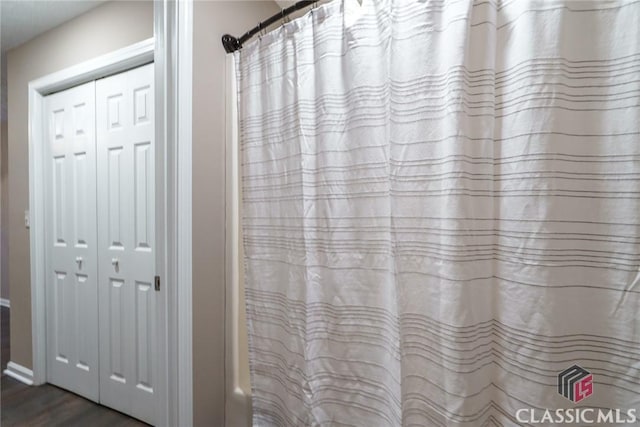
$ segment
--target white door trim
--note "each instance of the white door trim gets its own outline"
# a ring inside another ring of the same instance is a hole
[[[193,15],[192,0],[178,2],[178,89],[177,115],[178,147],[177,206],[178,214],[177,244],[178,288],[178,365],[179,407],[177,425],[186,426],[193,426],[192,314],[192,113]]]
[[[164,281],[167,312],[166,324],[168,341],[162,344],[167,351],[161,354],[167,367],[161,380],[168,385],[159,391],[166,394],[165,401],[169,403],[162,408],[168,426],[193,426],[192,333],[192,101],[192,62],[193,0],[155,0],[155,12],[154,21],[156,41],[156,87],[164,89],[156,91],[156,140],[163,146],[156,151],[158,165],[156,179],[164,183],[166,191],[158,194],[157,203],[163,208],[156,211],[156,227],[162,229],[166,237],[158,246],[157,268]]]
[[[154,61],[155,74],[156,124],[156,197],[157,269],[162,281],[158,309],[158,372],[160,372],[157,414],[159,426],[192,426],[191,251],[191,174],[192,0],[156,0],[154,10],[154,27],[155,37],[40,78],[29,83],[29,196],[31,225],[30,236],[33,385],[46,383],[46,324],[45,307],[44,180],[43,154],[45,131],[43,112],[44,95]]]

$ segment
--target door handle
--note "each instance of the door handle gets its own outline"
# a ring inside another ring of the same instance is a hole
[[[77,257],[76,257],[75,261],[78,265],[78,269],[81,269],[82,267],[83,258],[79,256]]]
[[[118,258],[112,258],[111,263],[116,269],[119,267],[119,262]]]

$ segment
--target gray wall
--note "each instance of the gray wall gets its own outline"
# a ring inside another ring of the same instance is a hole
[[[9,283],[8,278],[8,262],[7,251],[8,247],[7,234],[8,221],[7,210],[8,181],[7,176],[7,144],[8,140],[7,133],[8,129],[7,122],[7,76],[6,57],[3,55],[0,59],[0,103],[1,107],[0,116],[0,298],[6,299],[10,299]]]
[[[224,343],[225,321],[225,121],[224,86],[225,54],[219,40],[225,32],[238,35],[279,10],[273,1],[195,1],[194,5],[193,126],[193,302],[194,426],[223,426],[225,393]],[[27,87],[28,81],[150,37],[153,31],[153,4],[148,1],[114,1],[103,5],[10,51],[8,55],[9,116],[8,137],[8,159],[9,171],[8,194],[9,198],[8,223],[8,273],[11,297],[11,360],[28,368],[32,368],[29,244],[29,234],[23,223],[24,210],[28,208],[28,161],[27,134],[28,112]]]
[[[8,193],[7,148],[8,138],[7,134],[8,128],[8,123],[5,119],[0,122],[0,298],[10,300],[10,293],[8,275],[8,202],[7,197]]]
[[[10,324],[11,360],[28,368],[32,367],[30,275],[29,250],[29,232],[24,226],[24,212],[29,206],[28,174],[28,81],[140,41],[153,36],[153,3],[149,1],[118,1],[106,3],[9,51],[7,55],[8,97],[8,227],[2,231],[8,232],[8,273],[11,301],[11,320]]]
[[[226,33],[239,36],[280,9],[273,1],[196,1],[194,5],[193,122],[193,262],[194,424],[199,427],[224,425],[224,411],[225,371],[224,367],[225,295],[225,88],[224,82],[225,64],[225,53],[220,42],[221,36]]]

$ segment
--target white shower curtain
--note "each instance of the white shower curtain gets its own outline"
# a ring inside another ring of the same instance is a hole
[[[535,424],[529,413],[562,408],[619,408],[624,419],[640,406],[640,2],[479,0],[414,1],[348,0],[326,4],[249,44],[237,53],[246,289],[254,425],[265,426],[506,426]],[[593,375],[593,394],[576,404],[558,393],[557,374],[576,364]]]

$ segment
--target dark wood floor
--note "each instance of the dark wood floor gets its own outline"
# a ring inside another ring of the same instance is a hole
[[[35,387],[23,384],[3,374],[1,380],[1,417],[0,424],[4,427],[18,426],[33,427],[75,426],[82,427],[89,426],[94,427],[140,427],[148,425],[136,420],[116,411],[111,410],[74,394],[48,384]],[[9,309],[3,307],[1,317],[2,366],[4,370],[8,357],[8,348],[9,344],[8,335]]]

